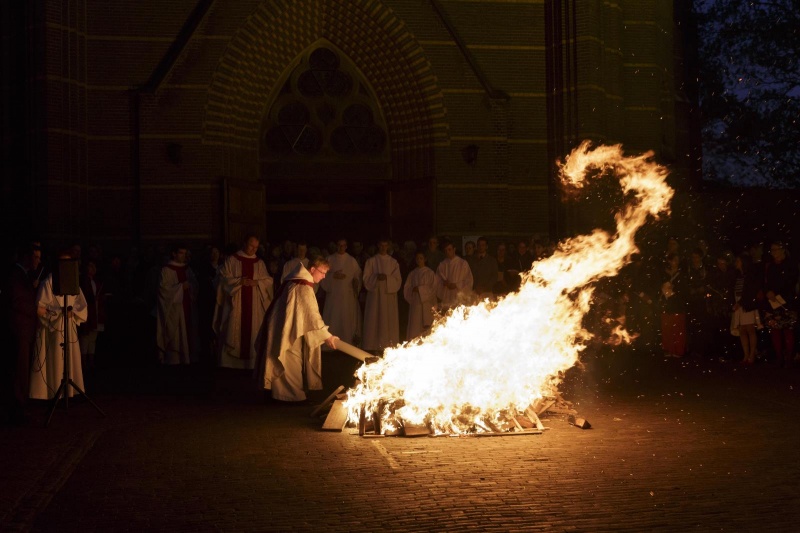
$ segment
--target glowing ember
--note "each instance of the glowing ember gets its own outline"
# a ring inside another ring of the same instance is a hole
[[[590,307],[594,282],[603,277],[615,276],[637,250],[634,240],[635,233],[649,218],[667,214],[673,191],[665,182],[667,171],[652,161],[652,152],[634,157],[623,156],[621,145],[592,148],[585,142],[561,163],[562,181],[567,192],[582,188],[587,181],[611,172],[618,178],[627,202],[616,216],[616,235],[601,230],[564,241],[554,255],[536,263],[524,276],[520,290],[496,302],[485,301],[476,305],[459,307],[435,324],[429,336],[387,350],[383,359],[360,368],[357,373],[360,383],[350,393],[347,404],[350,420],[357,421],[362,408],[368,413],[380,412],[384,431],[394,429],[399,422],[428,425],[437,433],[464,433],[490,431],[486,426],[521,412],[535,400],[555,392],[562,373],[574,365],[591,335],[582,327],[582,320]]]

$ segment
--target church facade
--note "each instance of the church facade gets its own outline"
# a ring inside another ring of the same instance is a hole
[[[33,231],[49,242],[78,238],[98,242],[229,242],[252,231],[273,242],[288,237],[324,242],[340,235],[369,241],[382,234],[397,240],[426,238],[427,234],[562,237],[580,225],[574,212],[561,206],[553,163],[583,139],[622,144],[632,152],[651,150],[670,167],[677,183],[692,179],[699,165],[692,100],[684,57],[686,2],[649,0],[137,0],[34,0],[3,3],[2,32],[9,51],[3,56],[3,179],[3,214],[7,222],[30,220]]]

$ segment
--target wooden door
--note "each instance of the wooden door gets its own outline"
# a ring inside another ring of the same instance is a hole
[[[265,187],[263,183],[243,180],[224,179],[223,183],[224,199],[224,235],[227,243],[241,244],[246,235],[255,233],[263,242],[266,234],[266,200]]]
[[[329,242],[341,238],[373,244],[379,235],[387,235],[387,211],[385,189],[382,182],[351,181],[323,179],[273,180],[267,182],[267,235],[270,242],[277,243],[287,239],[294,241],[306,241],[309,245],[324,246]]]

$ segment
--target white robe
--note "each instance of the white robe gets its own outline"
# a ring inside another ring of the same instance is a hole
[[[298,258],[294,258],[286,262],[283,267],[281,278],[281,283],[286,280],[288,275],[296,270],[298,264],[302,264],[303,266],[307,268],[309,263],[309,259],[307,257],[302,259]]]
[[[199,287],[196,277],[190,268],[186,267],[186,277],[191,286],[190,290],[184,292],[182,283],[178,279],[178,274],[168,266],[185,266],[172,261],[168,265],[163,267],[160,272],[157,308],[157,344],[160,361],[165,364],[174,365],[196,362],[198,341],[196,324],[197,320],[197,297],[199,293]],[[185,296],[190,297],[191,309],[188,324],[185,318],[183,301]]]
[[[273,297],[273,280],[269,275],[263,261],[257,260],[253,265],[253,279],[259,283],[252,288],[252,298],[250,308],[250,338],[248,347],[242,347],[243,286],[242,261],[236,256],[241,256],[248,259],[255,259],[256,255],[248,255],[241,251],[237,253],[228,257],[219,271],[215,315],[212,326],[219,342],[219,365],[223,367],[242,369],[254,369],[257,357],[256,346],[256,337],[262,325],[265,314]]]
[[[368,259],[365,264],[363,276],[364,286],[368,292],[365,305],[362,349],[367,350],[379,351],[388,347],[392,347],[399,343],[399,323],[397,294],[401,287],[402,282],[399,265],[395,259],[388,255],[382,255],[378,254]],[[378,281],[377,274],[386,274],[386,280]]]
[[[326,293],[325,303],[322,315],[323,319],[329,326],[331,333],[337,336],[346,342],[353,343],[356,336],[360,336],[360,308],[357,297],[361,287],[361,279],[362,271],[354,257],[346,253],[342,254],[331,254],[327,259],[331,268],[325,278],[321,281],[320,285]],[[335,278],[336,272],[341,272],[346,277],[339,279]]]
[[[473,284],[473,277],[467,261],[457,256],[450,259],[446,259],[441,262],[437,268],[436,285],[436,294],[440,301],[443,307],[453,307],[465,302],[471,298],[471,292]],[[456,284],[456,289],[446,288],[445,281]]]
[[[429,331],[433,321],[433,309],[436,305],[435,280],[435,273],[427,265],[410,272],[404,286],[404,298],[409,303],[407,334],[407,340],[411,340],[421,335],[426,335]],[[414,288],[418,288],[418,292],[414,293]]]
[[[292,280],[301,280],[313,284],[313,278],[306,268],[299,263],[293,272],[288,274],[284,285],[277,296],[267,317],[261,335],[266,335],[265,363],[259,369],[263,374],[263,388],[272,390],[272,398],[284,401],[302,401],[306,399],[303,376],[305,370],[308,390],[318,390],[322,389],[321,346],[331,335],[320,314],[317,302],[312,287]]]
[[[61,345],[64,341],[64,319],[62,311],[64,302],[63,296],[56,296],[52,289],[52,276],[50,275],[41,282],[37,294],[37,305],[46,309],[48,313],[40,319],[42,326],[37,333],[37,340],[34,350],[34,359],[31,366],[30,397],[36,399],[52,399],[61,383],[64,369],[64,353]],[[67,307],[72,306],[72,318],[68,319],[69,335],[70,377],[79,388],[84,389],[79,341],[76,327],[88,319],[88,305],[82,292],[77,295],[67,297]],[[70,397],[78,392],[72,387],[68,385],[67,390]]]

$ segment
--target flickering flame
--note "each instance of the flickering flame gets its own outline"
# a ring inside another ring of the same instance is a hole
[[[620,145],[593,147],[585,141],[560,164],[562,181],[567,192],[583,188],[589,179],[595,179],[610,172],[619,179],[626,201],[616,216],[616,234],[599,230],[564,241],[550,258],[536,262],[523,277],[520,289],[496,302],[484,301],[475,305],[458,307],[435,324],[429,336],[387,350],[381,360],[361,367],[357,373],[360,383],[351,391],[347,404],[350,420],[357,420],[362,409],[369,413],[380,412],[384,429],[397,426],[398,419],[415,424],[426,424],[438,433],[462,433],[490,431],[492,422],[522,411],[534,401],[554,392],[564,372],[578,362],[580,353],[591,336],[582,326],[582,319],[590,309],[594,282],[601,278],[616,275],[637,250],[634,240],[635,233],[650,218],[667,214],[673,191],[665,182],[667,170],[652,161],[653,152],[637,156],[624,156]],[[619,328],[615,333],[621,340],[627,337]]]

